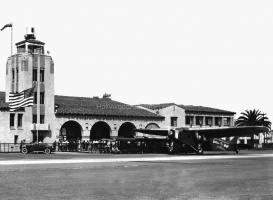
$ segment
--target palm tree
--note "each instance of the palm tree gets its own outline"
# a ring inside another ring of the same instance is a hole
[[[268,119],[268,118],[264,116],[265,114],[263,113],[262,115],[261,111],[257,110],[253,109],[255,110],[246,110],[245,113],[240,113],[242,114],[235,123],[236,126],[264,126],[270,129],[271,129],[271,123]],[[253,148],[254,146],[254,135],[251,135],[251,141]]]

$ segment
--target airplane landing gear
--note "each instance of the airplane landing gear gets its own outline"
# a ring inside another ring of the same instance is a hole
[[[198,149],[197,154],[199,155],[203,155],[203,149],[201,148],[202,149]]]
[[[239,152],[238,146],[236,144],[235,146],[235,153],[238,154]]]
[[[203,136],[201,141],[202,141],[201,143],[198,143],[197,153],[198,155],[202,155],[203,153],[202,142],[203,142]]]

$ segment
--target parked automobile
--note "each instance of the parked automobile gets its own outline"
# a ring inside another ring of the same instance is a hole
[[[53,151],[54,151],[53,147],[45,143],[40,143],[42,144],[27,144],[22,147],[22,153],[26,154],[27,153],[31,152],[35,152],[39,153],[40,152],[44,153],[49,154]]]

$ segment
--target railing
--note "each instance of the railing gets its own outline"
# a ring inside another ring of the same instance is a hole
[[[6,143],[0,143],[0,153],[3,152],[20,152],[20,146],[21,146],[20,144]]]

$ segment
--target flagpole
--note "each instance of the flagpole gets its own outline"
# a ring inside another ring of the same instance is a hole
[[[10,24],[12,24],[11,29],[11,57],[12,55],[12,50],[13,36],[13,23]]]
[[[39,128],[38,130],[39,127],[38,127],[40,123],[40,97],[41,99],[40,92],[40,56],[38,56],[38,62],[37,60],[38,65],[37,68],[38,66],[37,75],[37,144],[39,144],[38,137],[39,133],[38,135]]]
[[[37,132],[36,131],[37,136],[37,142],[36,140],[37,144],[39,144],[38,139],[38,129],[39,131],[38,127],[39,129],[38,125],[38,123],[39,125],[38,120],[36,125],[37,127],[36,126]]]

